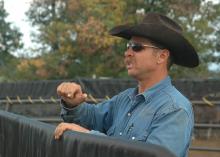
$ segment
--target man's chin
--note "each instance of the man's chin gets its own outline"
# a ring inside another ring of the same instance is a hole
[[[131,77],[135,78],[136,74],[134,72],[130,71],[128,71],[128,75]]]

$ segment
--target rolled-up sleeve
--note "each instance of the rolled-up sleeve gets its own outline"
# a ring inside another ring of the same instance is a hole
[[[83,103],[73,108],[69,108],[65,107],[64,102],[61,101],[61,116],[65,122],[74,123],[78,124],[91,130],[93,130],[104,133],[107,131],[112,124],[113,115],[112,111],[114,106],[115,97],[114,97],[111,99],[95,105],[87,103]],[[91,131],[91,133],[93,132],[95,131]]]

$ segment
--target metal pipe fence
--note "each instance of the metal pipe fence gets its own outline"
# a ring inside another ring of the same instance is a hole
[[[55,97],[47,98],[46,99],[41,97],[37,98],[34,98],[34,99],[30,97],[25,98],[21,99],[21,98],[17,96],[17,98],[13,98],[7,97],[5,99],[1,99],[0,102],[0,104],[19,104],[23,103],[26,104],[41,103],[45,104],[46,103],[59,103],[60,99],[54,98]],[[101,102],[108,99],[110,98],[107,96],[104,98],[95,98],[91,95],[88,95],[88,97],[86,101],[88,102],[95,103]],[[206,101],[202,100],[191,100],[191,103],[194,105],[209,105]],[[209,101],[209,103],[211,103],[215,105],[220,105],[220,100],[215,100],[213,101]]]
[[[216,148],[204,147],[195,146],[191,146],[190,149],[190,151],[201,151],[214,152],[220,152],[220,148]]]
[[[7,97],[4,99],[0,100],[0,105],[5,105],[5,110],[8,111],[11,105],[22,104],[29,105],[46,104],[57,105],[60,103],[60,99],[54,98],[52,97],[48,99],[39,98],[37,99],[33,99],[30,97],[24,99],[20,99],[18,96],[16,99],[12,99],[8,97]],[[60,117],[33,117],[31,118],[42,122],[53,124],[57,124],[63,121],[62,120]],[[195,128],[198,129],[220,129],[220,124],[200,123],[195,123]],[[214,105],[218,106],[220,105],[220,101],[219,100],[211,101],[207,101],[209,102],[202,100],[191,100],[191,103],[194,105],[198,105],[205,106],[207,105],[213,107],[213,105],[212,106],[209,104],[214,104]],[[197,146],[191,146],[190,149],[190,151],[199,151],[216,152],[220,152],[220,148],[205,147]],[[96,103],[109,99],[106,95],[106,98],[95,98],[91,96],[93,95],[89,95],[87,101],[86,99],[87,102],[96,104]]]
[[[220,148],[207,147],[195,146],[191,146],[190,149],[190,151],[200,151],[215,152],[220,152]],[[49,123],[58,123],[62,122],[62,119],[58,117],[49,117],[45,118],[45,117],[43,118],[32,118],[34,119],[42,122]],[[200,123],[196,123],[195,126],[195,128],[213,128],[220,129],[220,124],[208,124]]]

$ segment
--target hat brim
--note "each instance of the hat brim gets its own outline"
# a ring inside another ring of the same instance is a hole
[[[112,36],[116,36],[130,40],[132,36],[137,36],[142,37],[153,40],[154,41],[162,45],[168,49],[173,57],[174,61],[175,64],[183,66],[192,68],[198,66],[199,64],[199,59],[195,49],[193,47],[184,37],[183,35],[169,28],[165,27],[161,25],[157,25],[149,23],[143,23],[145,24],[134,25],[136,26],[128,25],[123,25],[117,26],[110,30],[109,32]]]

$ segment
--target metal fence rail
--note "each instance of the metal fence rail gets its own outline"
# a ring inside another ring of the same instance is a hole
[[[220,152],[220,148],[216,148],[204,147],[195,146],[191,146],[190,149],[190,151],[202,151],[215,152]]]
[[[13,99],[9,97],[4,98],[6,99],[1,99],[0,102],[0,104],[19,104],[23,103],[25,104],[42,103],[59,103],[60,99],[59,99],[52,97],[49,99],[45,99],[41,97],[40,97],[37,99],[33,99],[30,97],[25,98],[21,99],[21,98],[17,96],[16,100],[14,97]],[[95,98],[91,95],[88,95],[87,102],[91,102],[96,103],[101,102],[105,100],[109,99],[109,98],[107,95],[106,98]],[[209,105],[206,101],[200,100],[191,100],[191,103],[194,105]],[[208,101],[211,103],[215,105],[220,105],[220,100],[216,100],[212,101]]]
[[[194,127],[197,128],[207,128],[205,129],[209,128],[220,129],[220,124],[216,124],[204,123],[195,123]]]

